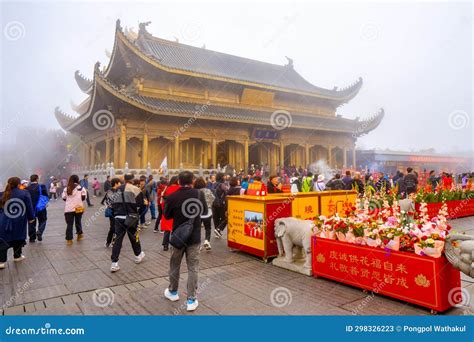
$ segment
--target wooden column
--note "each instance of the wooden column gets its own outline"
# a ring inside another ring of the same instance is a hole
[[[352,151],[352,159],[353,169],[356,170],[357,168],[356,157],[356,153],[355,146]]]
[[[244,141],[244,157],[243,166],[245,173],[246,174],[247,174],[249,165],[249,141],[250,140],[246,139]]]
[[[88,144],[83,143],[81,150],[82,152],[82,166],[88,166],[89,164],[89,153],[88,148],[89,148]]]
[[[309,144],[305,144],[305,165],[303,165],[304,168],[308,167],[310,163],[310,148]]]
[[[216,139],[212,139],[212,163],[214,168],[217,168],[217,143]]]
[[[347,148],[345,147],[343,147],[343,167],[347,167]]]
[[[327,146],[328,152],[328,164],[331,168],[332,166],[332,146],[330,145]]]
[[[179,169],[180,165],[180,141],[179,136],[176,136],[174,140],[174,168]]]
[[[145,131],[143,135],[142,150],[142,161],[141,159],[142,168],[145,169],[147,168],[148,158],[148,134],[146,130]]]
[[[91,143],[90,146],[90,164],[91,166],[95,164],[95,143]]]
[[[284,167],[284,149],[285,147],[283,141],[280,141],[279,156],[280,154],[279,160],[280,166],[283,167]]]
[[[117,168],[124,168],[125,166],[126,160],[126,156],[127,140],[126,127],[125,123],[122,123],[120,127],[120,147],[119,151],[120,155],[119,160],[119,164]]]
[[[105,140],[105,162],[106,164],[110,162],[110,138],[107,136]]]
[[[119,164],[120,164],[120,159],[119,148],[120,150],[119,143],[119,136],[115,135],[113,138],[113,142],[114,146],[113,151],[113,158],[114,168],[121,168]]]

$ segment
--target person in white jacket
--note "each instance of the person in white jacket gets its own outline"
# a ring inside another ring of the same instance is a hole
[[[66,224],[66,240],[68,245],[73,245],[73,226],[75,225],[76,229],[77,239],[78,241],[83,238],[82,217],[84,210],[84,204],[83,202],[86,198],[87,194],[86,189],[80,186],[79,181],[79,177],[76,175],[71,175],[69,179],[67,187],[63,191],[62,198],[65,202],[65,210],[64,212]]]
[[[325,186],[324,179],[325,179],[324,175],[319,175],[317,179],[317,182],[314,183],[314,191],[321,192],[319,191],[324,191],[326,188],[326,184]]]

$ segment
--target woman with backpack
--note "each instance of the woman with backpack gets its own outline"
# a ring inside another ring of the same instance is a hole
[[[173,219],[166,219],[163,215],[161,222],[161,230],[164,231],[163,241],[162,243],[164,252],[169,250],[169,242],[172,229],[173,225]],[[161,198],[161,205],[163,212],[165,206],[166,198],[180,188],[178,181],[178,176],[173,176],[170,180],[168,186],[163,190],[163,194]]]
[[[202,214],[201,219],[205,229],[205,240],[202,247],[207,250],[211,250],[211,246],[210,242],[211,238],[211,229],[212,209],[212,205],[215,199],[215,197],[211,190],[207,187],[207,182],[201,177],[196,180],[193,187],[203,193],[206,203],[208,207],[208,212]]]
[[[66,237],[67,245],[73,245],[73,227],[75,224],[78,241],[82,240],[83,236],[82,223],[82,217],[84,210],[84,206],[83,201],[86,200],[87,192],[85,188],[80,186],[79,176],[75,175],[71,175],[68,181],[67,187],[63,191],[62,198],[65,202],[65,209],[64,213],[67,226],[66,229]]]
[[[105,246],[108,249],[111,245],[114,237],[115,231],[115,221],[112,208],[112,204],[114,200],[117,193],[117,189],[121,186],[120,178],[113,178],[110,182],[110,189],[108,189],[104,197],[101,202],[102,205],[106,205],[105,213],[105,217],[109,218],[109,231],[106,239]]]
[[[13,247],[14,262],[20,262],[26,258],[22,255],[22,247],[26,244],[27,228],[27,222],[33,223],[35,217],[34,210],[29,192],[19,188],[21,180],[17,177],[11,177],[8,181],[4,191],[0,193],[0,270],[6,267],[8,249]]]

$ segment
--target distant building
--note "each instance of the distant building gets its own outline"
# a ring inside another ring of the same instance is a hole
[[[411,167],[418,172],[434,170],[437,172],[444,171],[457,173],[471,171],[473,159],[472,157],[460,155],[461,156],[441,154],[433,152],[408,152],[400,151],[378,150],[356,150],[358,165],[358,169],[376,171],[384,171],[392,174],[398,170],[404,171],[407,167]]]
[[[78,154],[83,166],[113,162],[116,168],[123,168],[126,161],[130,169],[145,169],[149,162],[155,170],[166,156],[169,169],[195,169],[201,166],[208,169],[229,164],[238,169],[248,168],[249,164],[268,165],[272,173],[282,165],[306,166],[317,160],[325,160],[332,168],[355,165],[355,145],[357,138],[376,128],[384,117],[383,109],[366,120],[344,118],[336,114],[337,108],[355,98],[362,85],[362,78],[346,88],[323,89],[308,82],[293,67],[293,62],[289,57],[286,65],[271,64],[170,41],[152,36],[146,29],[147,23],[140,24],[138,34],[122,28],[117,20],[114,46],[108,66],[102,70],[97,62],[91,81],[77,71],[75,77],[80,89],[88,95],[87,99],[73,108],[79,115],[70,116],[57,108],[55,112],[56,118],[63,129],[81,137],[83,144]]]

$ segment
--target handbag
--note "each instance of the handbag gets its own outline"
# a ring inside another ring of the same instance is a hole
[[[183,223],[177,227],[172,231],[170,239],[170,243],[173,247],[177,249],[181,249],[185,247],[187,247],[187,243],[192,233],[194,221],[194,218],[190,218],[189,220]]]
[[[84,207],[76,207],[75,209],[75,213],[78,214],[84,213],[85,210]]]
[[[112,208],[108,207],[106,208],[104,213],[106,218],[110,218],[113,217],[113,213]]]
[[[49,197],[41,193],[41,186],[38,182],[38,190],[39,194],[38,201],[35,208],[37,213],[38,212],[45,210],[47,206],[49,201]]]
[[[138,226],[138,222],[139,218],[138,219],[138,214],[133,214],[135,213],[130,214],[129,215],[128,210],[125,204],[125,196],[124,198],[125,185],[121,194],[122,198],[122,205],[124,206],[126,213],[126,217],[124,221],[124,225],[129,228],[134,228]]]

